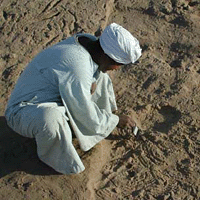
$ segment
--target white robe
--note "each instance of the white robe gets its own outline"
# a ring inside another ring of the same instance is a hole
[[[9,100],[5,114],[8,124],[13,130],[22,135],[28,137],[35,138],[37,145],[37,152],[40,159],[60,173],[68,174],[73,173],[78,173],[84,170],[84,166],[72,143],[72,133],[68,123],[70,123],[83,151],[87,151],[104,138],[108,136],[116,126],[119,120],[118,116],[112,114],[112,111],[117,109],[112,83],[108,75],[98,71],[98,65],[92,59],[90,55],[83,46],[80,45],[77,39],[77,34],[39,53],[26,68],[19,78]],[[97,82],[97,87],[95,92],[92,96],[90,90],[93,82]],[[84,35],[96,41],[96,37],[84,33]]]

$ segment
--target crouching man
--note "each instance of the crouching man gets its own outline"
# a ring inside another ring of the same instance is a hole
[[[76,136],[83,151],[87,151],[111,133],[116,126],[123,127],[132,127],[135,125],[133,120],[127,116],[118,116],[112,113],[117,109],[112,83],[106,71],[116,69],[125,64],[134,63],[141,55],[141,51],[138,40],[134,37],[126,29],[115,23],[113,23],[106,27],[99,39],[89,34],[77,34],[62,41],[49,48],[45,49],[32,60],[20,76],[10,97],[5,114],[8,125],[15,131],[21,135],[35,139],[37,144],[37,152],[40,159],[45,163],[57,171],[64,174],[78,173],[82,172],[85,168],[72,143],[72,129]]]

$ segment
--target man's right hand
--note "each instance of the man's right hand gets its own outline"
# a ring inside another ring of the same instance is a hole
[[[136,124],[132,118],[128,116],[124,115],[119,115],[119,122],[117,126],[119,128],[127,128],[125,127],[130,128],[131,128],[135,126],[136,126]]]

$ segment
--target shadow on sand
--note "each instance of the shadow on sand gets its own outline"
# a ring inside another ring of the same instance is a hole
[[[6,120],[4,116],[0,116],[0,170],[0,178],[1,178],[15,171],[23,171],[30,174],[39,175],[57,175],[60,174],[39,160],[37,153],[36,143],[34,139],[32,139],[21,136],[8,127]]]

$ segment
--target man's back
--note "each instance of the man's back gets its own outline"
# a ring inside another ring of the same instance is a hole
[[[7,107],[6,112],[6,117],[11,113],[9,112],[15,113],[23,107],[23,102],[36,103],[50,102],[54,102],[61,103],[61,100],[59,90],[59,79],[58,75],[60,72],[60,77],[66,75],[66,71],[73,73],[74,70],[83,70],[81,69],[77,69],[81,62],[81,67],[85,66],[89,59],[89,54],[81,45],[77,43],[75,36],[62,41],[55,45],[44,50],[35,57],[32,61],[25,69],[19,78],[15,87],[10,97]],[[75,72],[82,75],[82,72]]]

